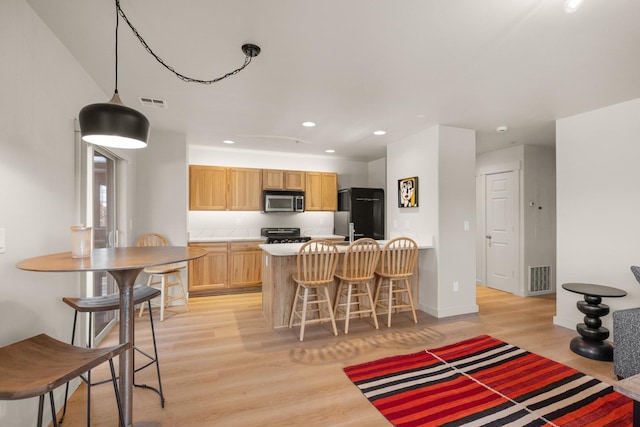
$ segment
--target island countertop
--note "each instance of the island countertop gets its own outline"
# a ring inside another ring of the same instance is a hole
[[[291,277],[297,268],[297,253],[303,243],[285,243],[283,244],[260,244],[259,246],[262,250],[262,301],[263,313],[269,328],[278,328],[287,327],[296,288],[296,284]],[[419,307],[419,268],[416,264],[413,276],[410,280],[415,308]],[[339,251],[339,268],[343,261],[344,255],[348,246],[348,242],[340,242],[337,246]],[[429,249],[434,248],[430,241],[428,245],[424,243],[418,245],[420,249]],[[335,294],[335,283],[328,286],[331,295]],[[388,240],[380,240],[381,249]]]
[[[262,250],[273,256],[286,256],[297,255],[298,252],[303,243],[287,243],[265,244],[267,243],[258,245]],[[419,249],[432,249],[433,247],[432,239],[427,239],[429,242],[418,242]],[[340,253],[346,252],[349,243],[345,241],[346,242],[337,242],[336,245]],[[382,249],[389,240],[377,240],[377,241]]]

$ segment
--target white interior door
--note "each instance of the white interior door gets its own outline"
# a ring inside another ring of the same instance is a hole
[[[519,240],[518,227],[518,199],[519,195],[517,178],[514,171],[486,175],[486,276],[487,286],[510,293],[515,293],[517,284]]]

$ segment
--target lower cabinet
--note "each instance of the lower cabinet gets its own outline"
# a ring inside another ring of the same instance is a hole
[[[261,283],[261,250],[258,246],[262,241],[249,242],[199,243],[190,243],[189,246],[207,249],[207,254],[203,257],[189,262],[188,277],[188,288],[191,296],[200,296],[230,293],[241,288],[259,287]]]
[[[229,267],[230,287],[236,288],[240,287],[257,286],[261,285],[261,271],[262,265],[261,263],[262,251],[258,246],[261,242],[233,242],[229,244]]]

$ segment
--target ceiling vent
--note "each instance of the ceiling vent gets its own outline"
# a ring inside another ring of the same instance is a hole
[[[166,103],[166,101],[160,99],[156,99],[144,97],[139,97],[139,99],[142,105],[147,106],[162,108],[166,108],[168,107]]]

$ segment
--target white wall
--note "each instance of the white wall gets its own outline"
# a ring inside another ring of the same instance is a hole
[[[138,152],[136,174],[136,192],[134,226],[136,234],[133,238],[134,243],[143,233],[159,233],[167,237],[170,243],[174,245],[183,246],[187,244],[186,234],[188,202],[188,173],[186,140],[184,134],[162,131],[152,131],[148,147]]]
[[[62,341],[69,341],[72,322],[72,310],[61,301],[62,296],[77,295],[81,292],[78,273],[42,273],[22,271],[15,266],[20,260],[40,255],[70,251],[70,226],[77,223],[74,163],[74,120],[83,106],[91,103],[108,101],[108,96],[100,90],[63,46],[23,0],[3,0],[0,5],[0,79],[3,83],[0,96],[0,227],[6,229],[6,253],[0,253],[0,345],[5,345],[43,332]],[[18,401],[0,402],[0,425],[13,426],[35,425],[37,398]],[[61,404],[61,393],[56,393],[57,404]],[[45,421],[51,420],[45,409]]]
[[[420,309],[437,317],[444,317],[478,311],[475,299],[475,131],[443,126],[437,126],[404,139],[387,147],[387,229],[389,238],[405,235],[420,241],[430,241],[433,237],[434,249],[420,250]],[[418,208],[398,208],[397,203],[397,180],[413,176],[418,176]],[[469,231],[464,230],[464,222],[469,221]],[[454,292],[453,283],[458,282],[459,290]]]
[[[523,223],[521,228],[523,237],[523,267],[521,271],[521,295],[530,295],[528,287],[528,267],[551,265],[551,292],[556,290],[556,213],[556,175],[555,152],[554,147],[530,146],[524,146],[524,163],[523,167],[524,177],[522,184],[523,194],[521,205]]]
[[[630,266],[640,264],[640,170],[637,163],[640,158],[640,98],[560,120],[556,124],[557,202],[557,278],[558,284],[557,311],[554,323],[573,329],[576,323],[582,322],[583,315],[576,310],[575,303],[582,296],[562,290],[560,284],[568,282],[582,282],[609,285],[628,291],[628,297],[603,299],[603,303],[610,306],[611,311],[640,305],[640,287],[630,271]],[[603,317],[603,325],[611,330],[611,315]]]

